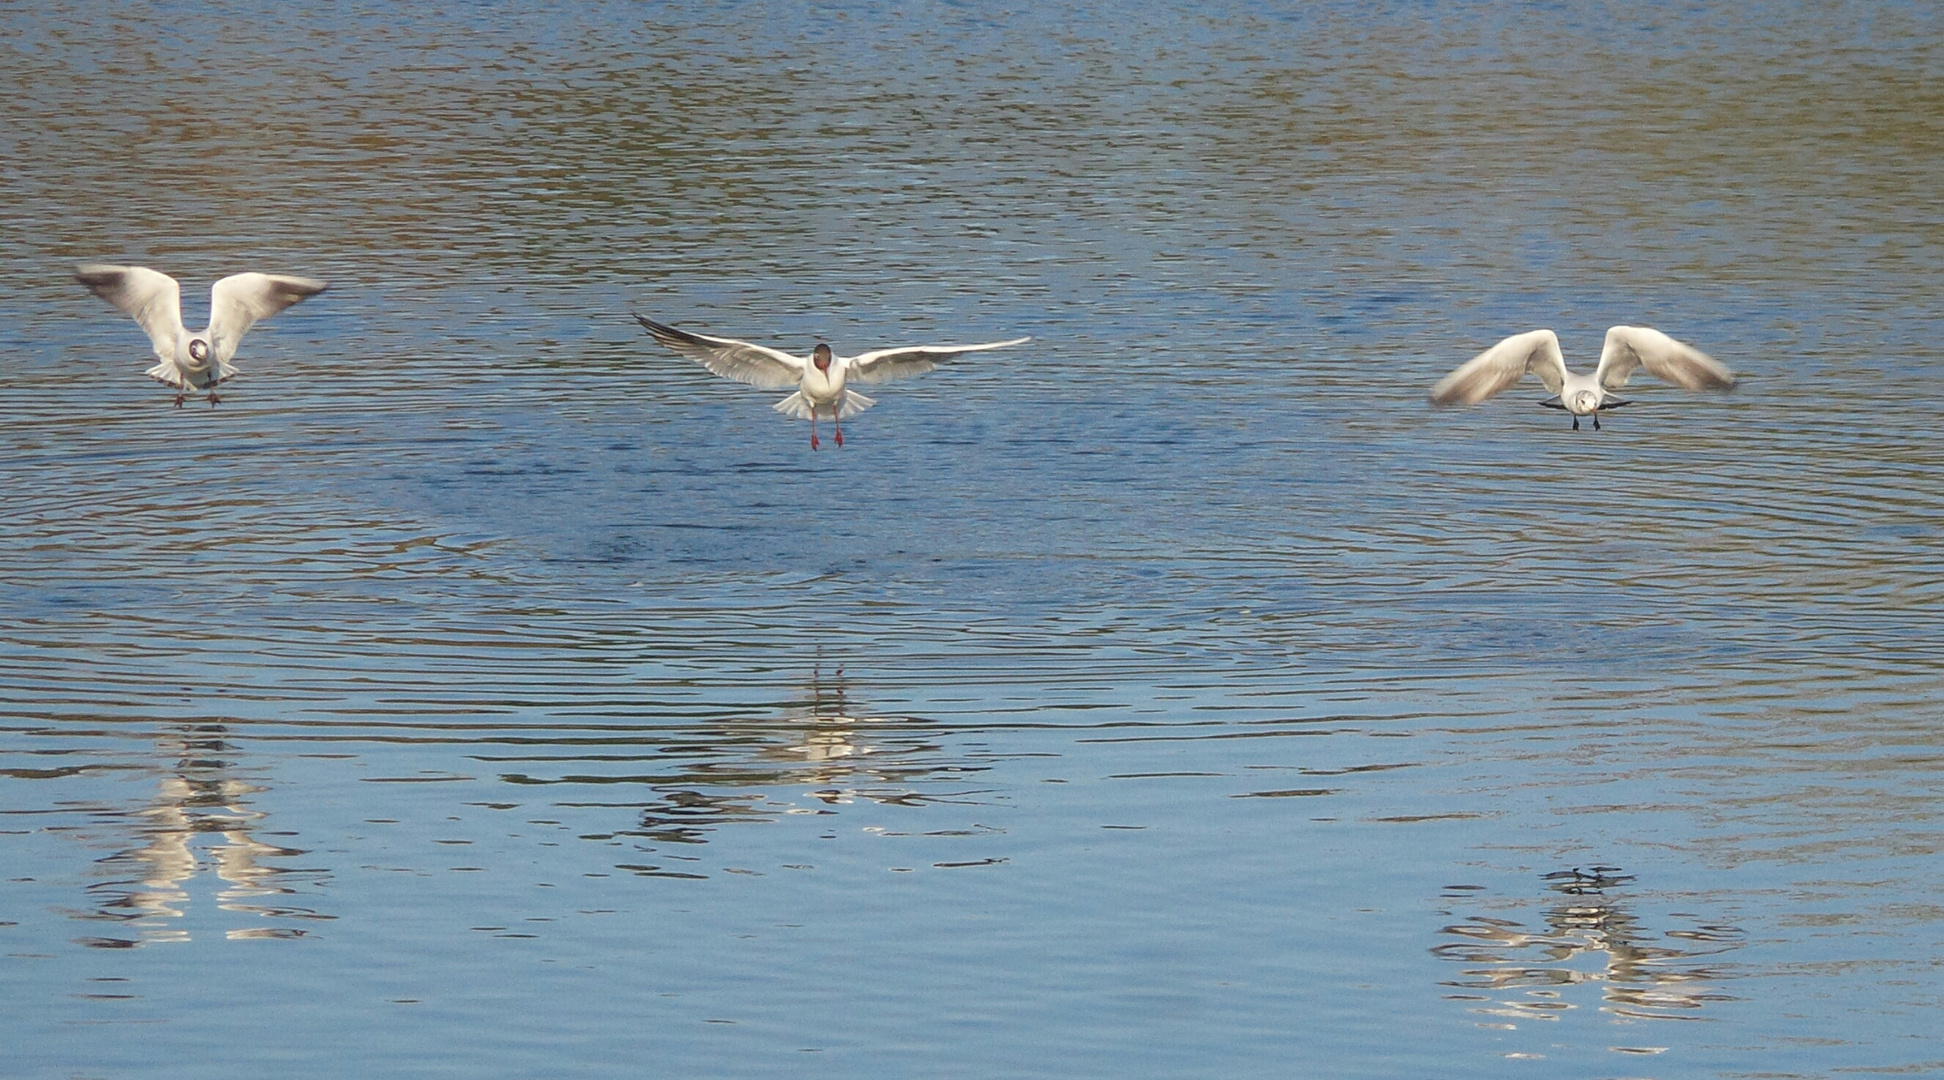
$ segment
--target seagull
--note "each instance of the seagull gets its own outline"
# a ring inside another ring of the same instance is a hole
[[[1538,377],[1555,396],[1539,404],[1573,413],[1573,430],[1579,430],[1579,417],[1591,415],[1594,430],[1600,430],[1599,412],[1632,404],[1608,392],[1623,386],[1640,366],[1659,378],[1692,390],[1733,388],[1736,376],[1725,366],[1699,350],[1652,328],[1620,325],[1609,328],[1597,369],[1592,375],[1576,375],[1566,368],[1556,334],[1547,328],[1510,336],[1445,376],[1429,393],[1434,405],[1478,404],[1509,388],[1528,372]]]
[[[795,386],[797,391],[772,406],[782,414],[811,420],[811,450],[820,447],[815,424],[820,411],[830,416],[836,429],[836,446],[842,447],[841,419],[861,412],[875,404],[875,399],[845,388],[846,382],[877,383],[930,371],[940,362],[968,352],[991,350],[1025,343],[1030,337],[981,344],[895,347],[870,351],[852,357],[836,356],[826,343],[816,343],[809,359],[738,340],[685,332],[636,314],[635,318],[661,344],[704,365],[714,373],[761,388],[774,389]]]
[[[159,363],[146,371],[148,375],[179,390],[174,403],[181,408],[189,389],[209,390],[209,404],[218,404],[215,386],[238,372],[230,363],[241,339],[253,324],[327,288],[326,282],[309,278],[246,272],[218,280],[211,289],[210,325],[195,335],[182,325],[179,284],[174,278],[144,267],[97,264],[78,265],[75,278],[105,300],[134,317],[149,336]]]

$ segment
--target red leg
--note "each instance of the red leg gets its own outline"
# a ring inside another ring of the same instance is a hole
[[[819,442],[816,430],[816,410],[814,404],[811,408],[811,448],[813,451],[819,449]]]
[[[835,438],[836,445],[840,450],[844,442],[841,429],[841,425],[838,406],[833,406],[833,425],[836,429]]]

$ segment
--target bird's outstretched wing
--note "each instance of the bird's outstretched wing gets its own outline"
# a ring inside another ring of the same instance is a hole
[[[226,364],[235,354],[241,339],[253,324],[326,289],[326,282],[310,278],[249,272],[222,278],[213,285],[211,295],[210,345],[219,364]]]
[[[1608,390],[1624,386],[1633,372],[1641,366],[1658,378],[1691,390],[1732,388],[1737,380],[1730,369],[1706,354],[1655,329],[1622,325],[1609,328],[1596,374],[1599,383]]]
[[[181,329],[179,284],[171,277],[144,267],[101,264],[81,264],[76,271],[76,279],[102,298],[133,317],[150,338],[159,359],[174,360]]]
[[[697,361],[716,374],[765,389],[775,389],[799,385],[807,361],[780,351],[738,340],[691,333],[656,322],[637,314],[636,318],[660,344]]]
[[[1480,403],[1507,389],[1529,372],[1537,376],[1551,393],[1559,394],[1567,373],[1556,335],[1549,329],[1539,329],[1511,336],[1481,353],[1440,380],[1430,392],[1431,402],[1440,405]]]
[[[938,363],[968,352],[983,351],[1013,346],[1029,341],[1029,336],[1004,341],[978,344],[902,347],[874,350],[848,359],[850,377],[862,383],[883,382],[931,371]]]

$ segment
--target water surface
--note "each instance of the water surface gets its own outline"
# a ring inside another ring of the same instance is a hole
[[[1944,1069],[1937,1029],[1944,503],[1934,426],[1944,242],[1944,27],[1922,4],[1658,10],[1579,2],[1528,8],[1128,4],[1085,12],[873,5],[298,10],[194,4],[7,13],[0,100],[10,418],[0,433],[0,974],[7,1075],[1047,1075],[1828,1076]],[[1659,325],[1744,374],[1728,397],[1642,383],[1602,432],[1571,431],[1532,383],[1478,409],[1433,413],[1422,395],[1441,373],[1507,333],[1551,325],[1580,366],[1613,322]],[[169,407],[137,328],[67,278],[81,259],[141,262],[182,277],[193,322],[212,278],[247,267],[319,275],[333,288],[254,330],[220,406]],[[752,391],[656,349],[628,314],[789,347],[1035,338],[886,389],[833,454]]]

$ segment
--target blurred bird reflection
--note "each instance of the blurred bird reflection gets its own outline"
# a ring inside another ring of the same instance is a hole
[[[1655,933],[1631,912],[1618,894],[1634,878],[1617,867],[1597,866],[1545,874],[1546,889],[1566,898],[1544,909],[1544,928],[1530,928],[1515,920],[1475,914],[1440,931],[1458,939],[1434,947],[1434,955],[1466,965],[1460,978],[1442,984],[1465,991],[1448,996],[1480,1003],[1472,1011],[1513,1022],[1488,1025],[1510,1027],[1522,1020],[1554,1020],[1585,1003],[1573,1000],[1580,987],[1599,987],[1599,1010],[1625,1020],[1699,1019],[1706,1003],[1736,999],[1711,987],[1733,973],[1714,958],[1741,945],[1744,933],[1732,926],[1696,922],[1692,927]]]
[[[132,810],[99,810],[95,818],[133,831],[133,844],[95,862],[95,872],[106,879],[89,887],[93,908],[76,914],[81,918],[117,921],[133,935],[82,938],[81,944],[112,949],[191,940],[191,932],[181,925],[192,905],[191,882],[206,869],[223,884],[212,897],[217,910],[255,916],[249,924],[224,930],[229,939],[302,937],[305,931],[289,925],[261,924],[262,919],[317,919],[330,917],[276,900],[296,893],[290,871],[269,861],[302,855],[302,850],[268,844],[255,835],[266,815],[249,806],[249,797],[265,789],[234,775],[223,725],[203,724],[174,728],[161,739],[160,748],[175,760],[143,807]]]
[[[702,844],[714,829],[731,823],[772,821],[789,814],[833,813],[835,807],[858,801],[910,806],[975,797],[963,781],[988,767],[957,760],[940,744],[941,726],[921,718],[869,714],[851,699],[841,665],[827,671],[819,664],[806,681],[764,712],[685,722],[679,726],[618,732],[602,742],[604,753],[536,754],[488,759],[568,767],[552,776],[533,772],[503,774],[502,779],[517,784],[645,786],[654,796],[645,802],[561,801],[560,806],[626,806],[639,808],[639,826],[602,837],[637,837],[661,843]],[[661,767],[650,772],[613,767],[653,762]]]

